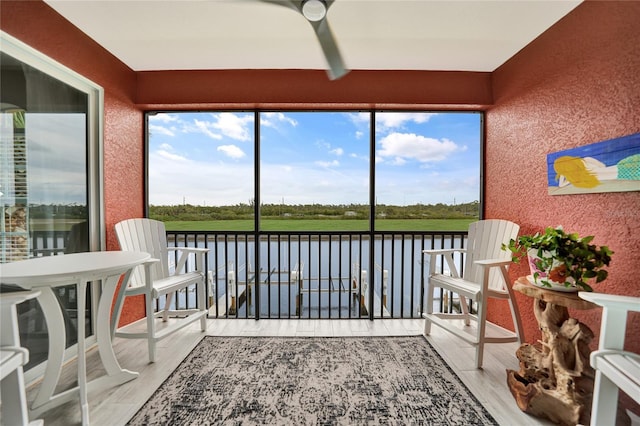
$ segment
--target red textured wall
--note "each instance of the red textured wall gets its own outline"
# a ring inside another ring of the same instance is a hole
[[[493,73],[494,105],[486,113],[486,183],[485,202],[487,218],[506,218],[521,224],[521,234],[543,230],[547,226],[563,225],[564,229],[584,235],[595,235],[594,243],[607,245],[615,252],[609,270],[609,278],[594,288],[599,292],[640,296],[640,192],[631,192],[554,196],[547,195],[546,172],[546,154],[640,132],[640,2],[602,2],[588,1],[580,6]],[[518,294],[527,342],[535,342],[539,337],[530,299]],[[640,313],[628,321],[626,348],[640,354]],[[599,333],[601,310],[570,312],[591,327],[596,335],[592,347],[596,346]],[[493,318],[508,325],[508,308],[501,306],[500,313]],[[525,264],[511,269],[512,278],[526,274]]]
[[[104,177],[106,244],[107,250],[119,249],[113,230],[115,223],[126,218],[142,216],[144,203],[143,120],[142,112],[135,105],[136,74],[130,69],[72,25],[42,1],[12,1],[2,0],[0,7],[0,29],[103,87],[104,91]],[[126,301],[121,323],[126,323],[144,316],[144,303]]]
[[[156,108],[166,105],[173,109],[180,105],[190,109],[194,104],[216,103],[217,107],[260,108],[315,108],[319,109],[344,108],[391,108],[416,109],[438,106],[450,109],[456,106],[467,108],[484,107],[492,103],[491,92],[491,74],[484,72],[373,71],[354,70],[339,80],[329,81],[324,71],[318,70],[211,70],[207,71],[159,71],[138,73],[138,88],[137,99],[139,104]]]

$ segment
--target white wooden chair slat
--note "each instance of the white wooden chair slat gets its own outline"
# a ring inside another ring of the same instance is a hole
[[[175,271],[169,271],[169,250],[167,243],[165,226],[162,222],[149,219],[129,219],[118,223],[115,227],[117,237],[122,250],[146,252],[155,260],[135,269],[123,297],[144,294],[145,298],[147,328],[146,332],[129,332],[123,329],[115,330],[122,307],[122,298],[116,302],[116,313],[112,321],[115,336],[127,338],[144,338],[148,340],[150,362],[155,362],[157,341],[199,319],[202,331],[206,331],[206,315],[205,294],[206,278],[204,256],[208,250],[184,247],[170,249],[181,251],[180,258],[176,264]],[[188,288],[195,285],[197,301],[197,309],[169,309],[174,292]],[[166,296],[162,319],[166,322],[169,315],[178,316],[180,320],[160,331],[156,331],[153,300]],[[195,270],[186,271],[188,253],[193,253]]]
[[[423,250],[424,255],[429,255],[429,278],[426,305],[427,312],[422,314],[425,319],[424,335],[429,335],[432,323],[444,328],[476,346],[476,368],[482,367],[484,343],[494,343],[521,342],[523,334],[518,310],[511,287],[508,282],[507,268],[511,261],[510,251],[502,250],[502,245],[517,237],[519,225],[505,220],[493,219],[474,222],[469,226],[467,243],[465,250]],[[487,324],[493,327],[498,327],[486,321],[487,298],[507,299],[512,315],[514,331],[502,329],[501,337],[487,337]],[[459,295],[462,314],[433,313],[433,301],[436,288],[441,288]],[[437,256],[444,256],[450,271],[450,276],[436,273]],[[460,331],[459,327],[451,322],[464,319],[464,325],[470,325],[472,320],[476,323],[476,335]],[[454,264],[454,252],[466,252],[462,277]],[[466,297],[476,303],[477,314],[469,314]]]
[[[616,383],[617,386],[630,396],[638,403],[640,403],[640,356],[628,353],[609,353],[602,354],[595,352],[593,367],[600,370]]]

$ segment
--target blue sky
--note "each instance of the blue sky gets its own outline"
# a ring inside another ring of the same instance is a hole
[[[369,204],[369,180],[371,116],[369,112],[261,112],[260,117],[261,203],[310,204]],[[173,205],[185,203],[197,205],[231,205],[247,203],[254,198],[254,112],[190,112],[186,113],[159,113],[149,117],[149,203],[155,205]],[[375,172],[377,204],[399,205],[472,202],[479,199],[480,114],[476,113],[462,113],[378,112],[376,116]]]

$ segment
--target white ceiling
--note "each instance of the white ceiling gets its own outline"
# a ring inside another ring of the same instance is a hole
[[[49,5],[134,70],[238,69],[326,69],[325,60],[312,28],[303,16],[293,10],[256,0],[45,0]],[[493,71],[578,5],[582,0],[498,0],[336,0],[329,10],[327,17],[343,56],[347,68],[369,70],[420,70]]]

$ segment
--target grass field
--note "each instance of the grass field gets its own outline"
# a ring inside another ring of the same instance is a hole
[[[368,221],[362,220],[344,220],[338,219],[316,220],[268,220],[261,220],[261,230],[267,231],[368,231]],[[376,231],[467,231],[469,223],[478,219],[470,218],[468,219],[400,219],[396,220],[386,219],[376,221]],[[253,220],[222,220],[218,221],[169,221],[165,222],[166,229],[172,231],[252,231],[254,224]]]
[[[30,219],[29,223],[30,231],[69,231],[73,225],[82,222],[82,219],[67,219],[69,218],[61,219],[57,218],[55,219]]]

